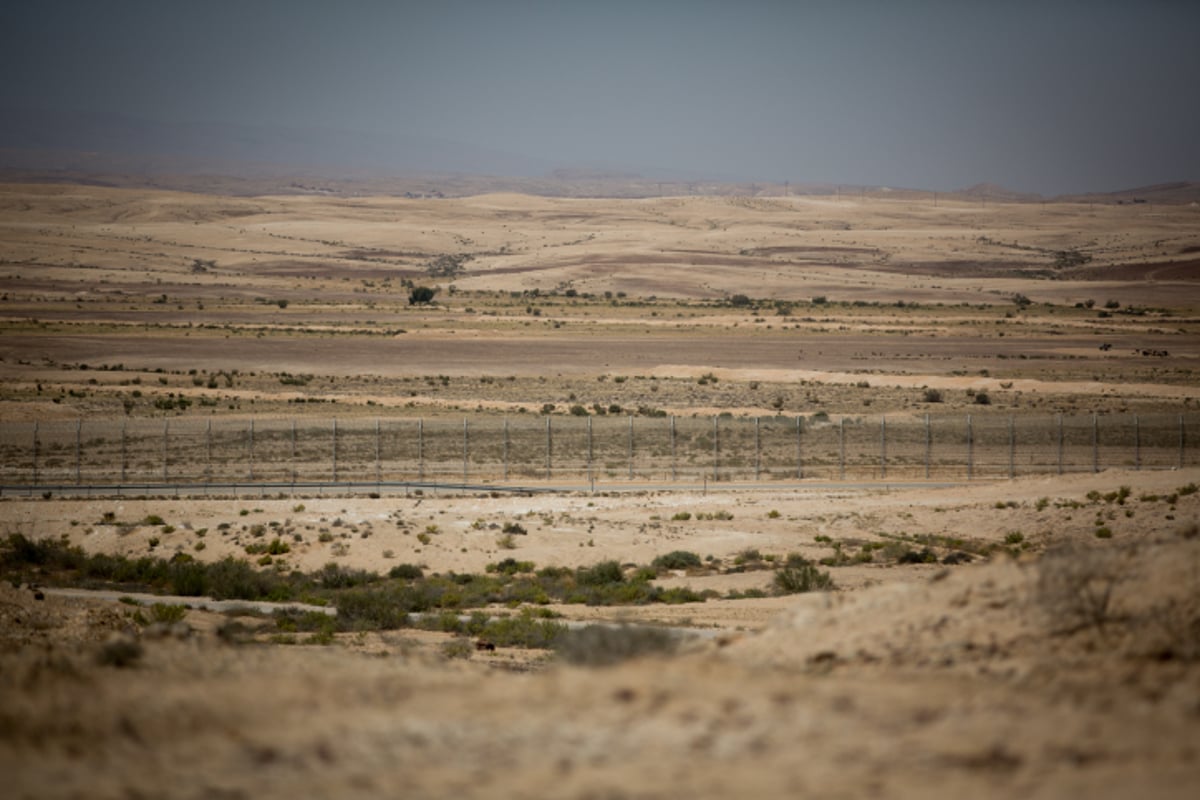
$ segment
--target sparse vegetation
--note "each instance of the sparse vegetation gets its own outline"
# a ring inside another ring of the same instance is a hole
[[[774,586],[778,594],[789,594],[804,593],[812,591],[828,591],[834,589],[834,583],[829,573],[820,571],[812,562],[797,554],[789,554],[784,566],[776,572],[774,579]]]

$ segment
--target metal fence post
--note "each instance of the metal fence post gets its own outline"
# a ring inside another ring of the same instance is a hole
[[[1185,456],[1185,443],[1186,445],[1185,432],[1184,417],[1181,413],[1178,418],[1179,430],[1179,451],[1178,466],[1181,470],[1184,466]]]
[[[756,416],[755,419],[755,481],[759,480],[761,473],[761,449],[760,426],[760,418]]]
[[[162,477],[165,484],[168,480],[168,472],[169,448],[168,444],[169,432],[169,420],[164,418],[162,450]]]
[[[377,418],[375,422],[375,456],[376,478],[377,490],[381,480],[381,439],[380,420]]]
[[[38,469],[39,439],[38,435],[39,429],[39,424],[35,420],[33,428],[32,457],[32,482],[35,487],[38,483]]]
[[[546,481],[551,480],[552,472],[552,438],[551,417],[547,414],[546,421]]]
[[[1093,473],[1099,473],[1099,436],[1098,415],[1093,413],[1092,417],[1093,425],[1093,435],[1092,439],[1093,447]]]
[[[670,434],[670,438],[672,481],[677,481],[677,461],[676,438],[676,420],[674,414],[670,418],[670,424],[669,428]]]
[[[1009,478],[1014,480],[1015,474],[1015,424],[1013,416],[1010,415],[1008,422],[1009,444]]]
[[[931,463],[931,451],[932,443],[930,415],[926,413],[925,418],[925,477],[927,481],[930,477]]]
[[[81,435],[82,419],[77,419],[76,427],[75,450],[75,471],[76,485],[81,484]]]
[[[418,481],[423,481],[425,472],[424,465],[423,418],[419,418],[417,424],[418,475]]]
[[[332,481],[335,485],[338,481],[338,434],[337,419],[333,417],[332,424]]]
[[[796,418],[796,437],[797,469],[797,480],[803,480],[804,476],[803,471],[802,432],[802,417],[798,415]]]
[[[503,423],[503,475],[506,482],[509,478],[509,424],[507,418],[504,418]]]
[[[718,423],[719,417],[714,414],[713,421],[713,481],[719,481],[719,434]]]
[[[880,432],[881,430],[880,451],[881,478],[886,480],[887,474],[887,462],[886,439],[886,417],[881,415],[880,423],[881,423]]]
[[[468,482],[469,444],[469,424],[468,419],[464,416],[463,425],[463,480],[464,484]]]
[[[634,454],[634,442],[633,415],[628,415],[628,479],[632,481],[634,477],[634,468],[633,464]]]
[[[127,459],[126,445],[127,429],[127,420],[122,420],[121,439],[121,469],[120,473],[121,477],[120,481],[122,484],[126,481]]]
[[[252,482],[254,479],[254,421],[252,417],[249,424],[249,478]]]
[[[839,422],[839,459],[840,479],[844,481],[845,479],[845,418],[843,415]]]
[[[294,418],[290,422],[291,433],[290,442],[290,451],[291,481],[294,485],[297,478],[296,453],[297,436],[296,427],[296,422]]]
[[[966,418],[967,454],[967,474],[968,480],[973,480],[973,436],[972,419],[969,413]]]
[[[1057,455],[1058,469],[1058,474],[1062,476],[1064,469],[1064,427],[1063,416],[1060,412],[1057,416],[1058,428],[1058,451]]]
[[[1133,418],[1134,432],[1134,452],[1135,470],[1140,470],[1140,430],[1139,417],[1135,414]]]
[[[593,459],[594,455],[593,448],[593,423],[591,415],[587,416],[587,462],[586,467],[588,484],[591,484],[593,477]]]

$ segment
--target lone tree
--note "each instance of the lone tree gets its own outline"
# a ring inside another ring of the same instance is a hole
[[[422,305],[432,302],[436,293],[435,289],[427,287],[415,287],[410,291],[409,300],[409,305]]]

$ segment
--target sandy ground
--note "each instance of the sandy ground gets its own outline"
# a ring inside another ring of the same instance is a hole
[[[562,666],[522,650],[445,661],[437,647],[442,635],[413,631],[341,636],[331,647],[232,645],[215,634],[221,616],[193,609],[188,635],[138,633],[145,654],[132,667],[101,666],[95,660],[115,631],[134,629],[128,605],[0,587],[0,757],[15,797],[378,795],[619,797],[834,796],[1123,796],[1190,797],[1200,788],[1200,594],[1199,494],[1170,495],[1200,477],[1200,469],[1180,472],[1120,472],[909,491],[798,491],[517,498],[331,499],[269,500],[241,509],[218,501],[5,501],[2,512],[11,530],[80,541],[91,551],[146,553],[151,530],[136,527],[121,537],[95,524],[108,511],[129,520],[153,507],[178,526],[152,553],[189,548],[199,527],[210,526],[201,559],[237,552],[237,538],[211,529],[284,515],[297,530],[322,522],[351,534],[339,563],[378,570],[398,561],[419,561],[431,570],[478,570],[484,562],[509,554],[541,563],[577,564],[607,556],[638,563],[677,548],[727,559],[750,545],[766,553],[829,554],[818,534],[848,543],[900,532],[966,536],[974,543],[1004,541],[1013,531],[1025,531],[1019,554],[959,566],[874,564],[829,568],[839,587],[834,593],[628,609],[558,608],[571,618],[659,622],[717,628],[719,638],[690,644],[681,655],[600,669]],[[1072,598],[1052,588],[1079,564],[1096,580],[1111,574],[1112,599],[1103,624],[1077,626]],[[723,589],[769,585],[769,572],[675,575],[664,583]],[[515,551],[495,551],[487,523],[518,518],[530,529]],[[665,521],[676,508],[729,510],[732,520],[682,524]],[[419,530],[436,523],[440,530],[425,548],[394,528],[397,517]],[[331,556],[316,546],[295,554],[297,566],[315,567]],[[1112,526],[1112,539],[1095,538],[1097,519]],[[1123,504],[1102,496],[1130,486]]]
[[[718,592],[704,603],[613,608],[554,606],[569,622],[644,622],[705,631],[677,654],[602,668],[579,668],[538,650],[454,651],[451,635],[410,629],[339,635],[331,645],[271,643],[259,618],[191,608],[180,627],[141,625],[129,603],[0,584],[0,772],[12,797],[841,797],[1193,797],[1200,793],[1200,492],[1200,467],[1177,470],[1121,470],[917,488],[804,484],[702,491],[609,491],[528,496],[0,498],[0,533],[63,540],[91,552],[217,560],[279,538],[289,546],[268,568],[314,570],[330,563],[383,572],[407,562],[430,572],[476,572],[508,556],[544,566],[641,565],[677,549],[696,553],[706,566],[658,577],[660,585]],[[539,413],[545,404],[659,408],[675,414],[1025,414],[1190,413],[1198,402],[1200,351],[1197,212],[1194,206],[929,202],[877,198],[719,197],[582,200],[500,194],[456,199],[229,197],[94,187],[0,185],[0,420],[6,457],[20,458],[31,421],[155,424],[175,417],[249,419]],[[774,597],[770,565],[792,553],[828,561],[834,592]],[[890,551],[926,547],[938,557],[977,554],[963,563],[899,564]],[[437,286],[434,306],[408,304],[411,284]],[[927,387],[945,392],[936,409],[921,398]],[[505,541],[506,522],[527,530]]]

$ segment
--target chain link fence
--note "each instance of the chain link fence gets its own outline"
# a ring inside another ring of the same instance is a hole
[[[399,483],[657,482],[827,480],[966,480],[1096,471],[1106,468],[1171,469],[1200,464],[1200,415],[1155,415],[987,416],[803,417],[548,417],[354,420],[189,418],[57,421],[0,424],[0,483],[5,487],[235,483]]]

